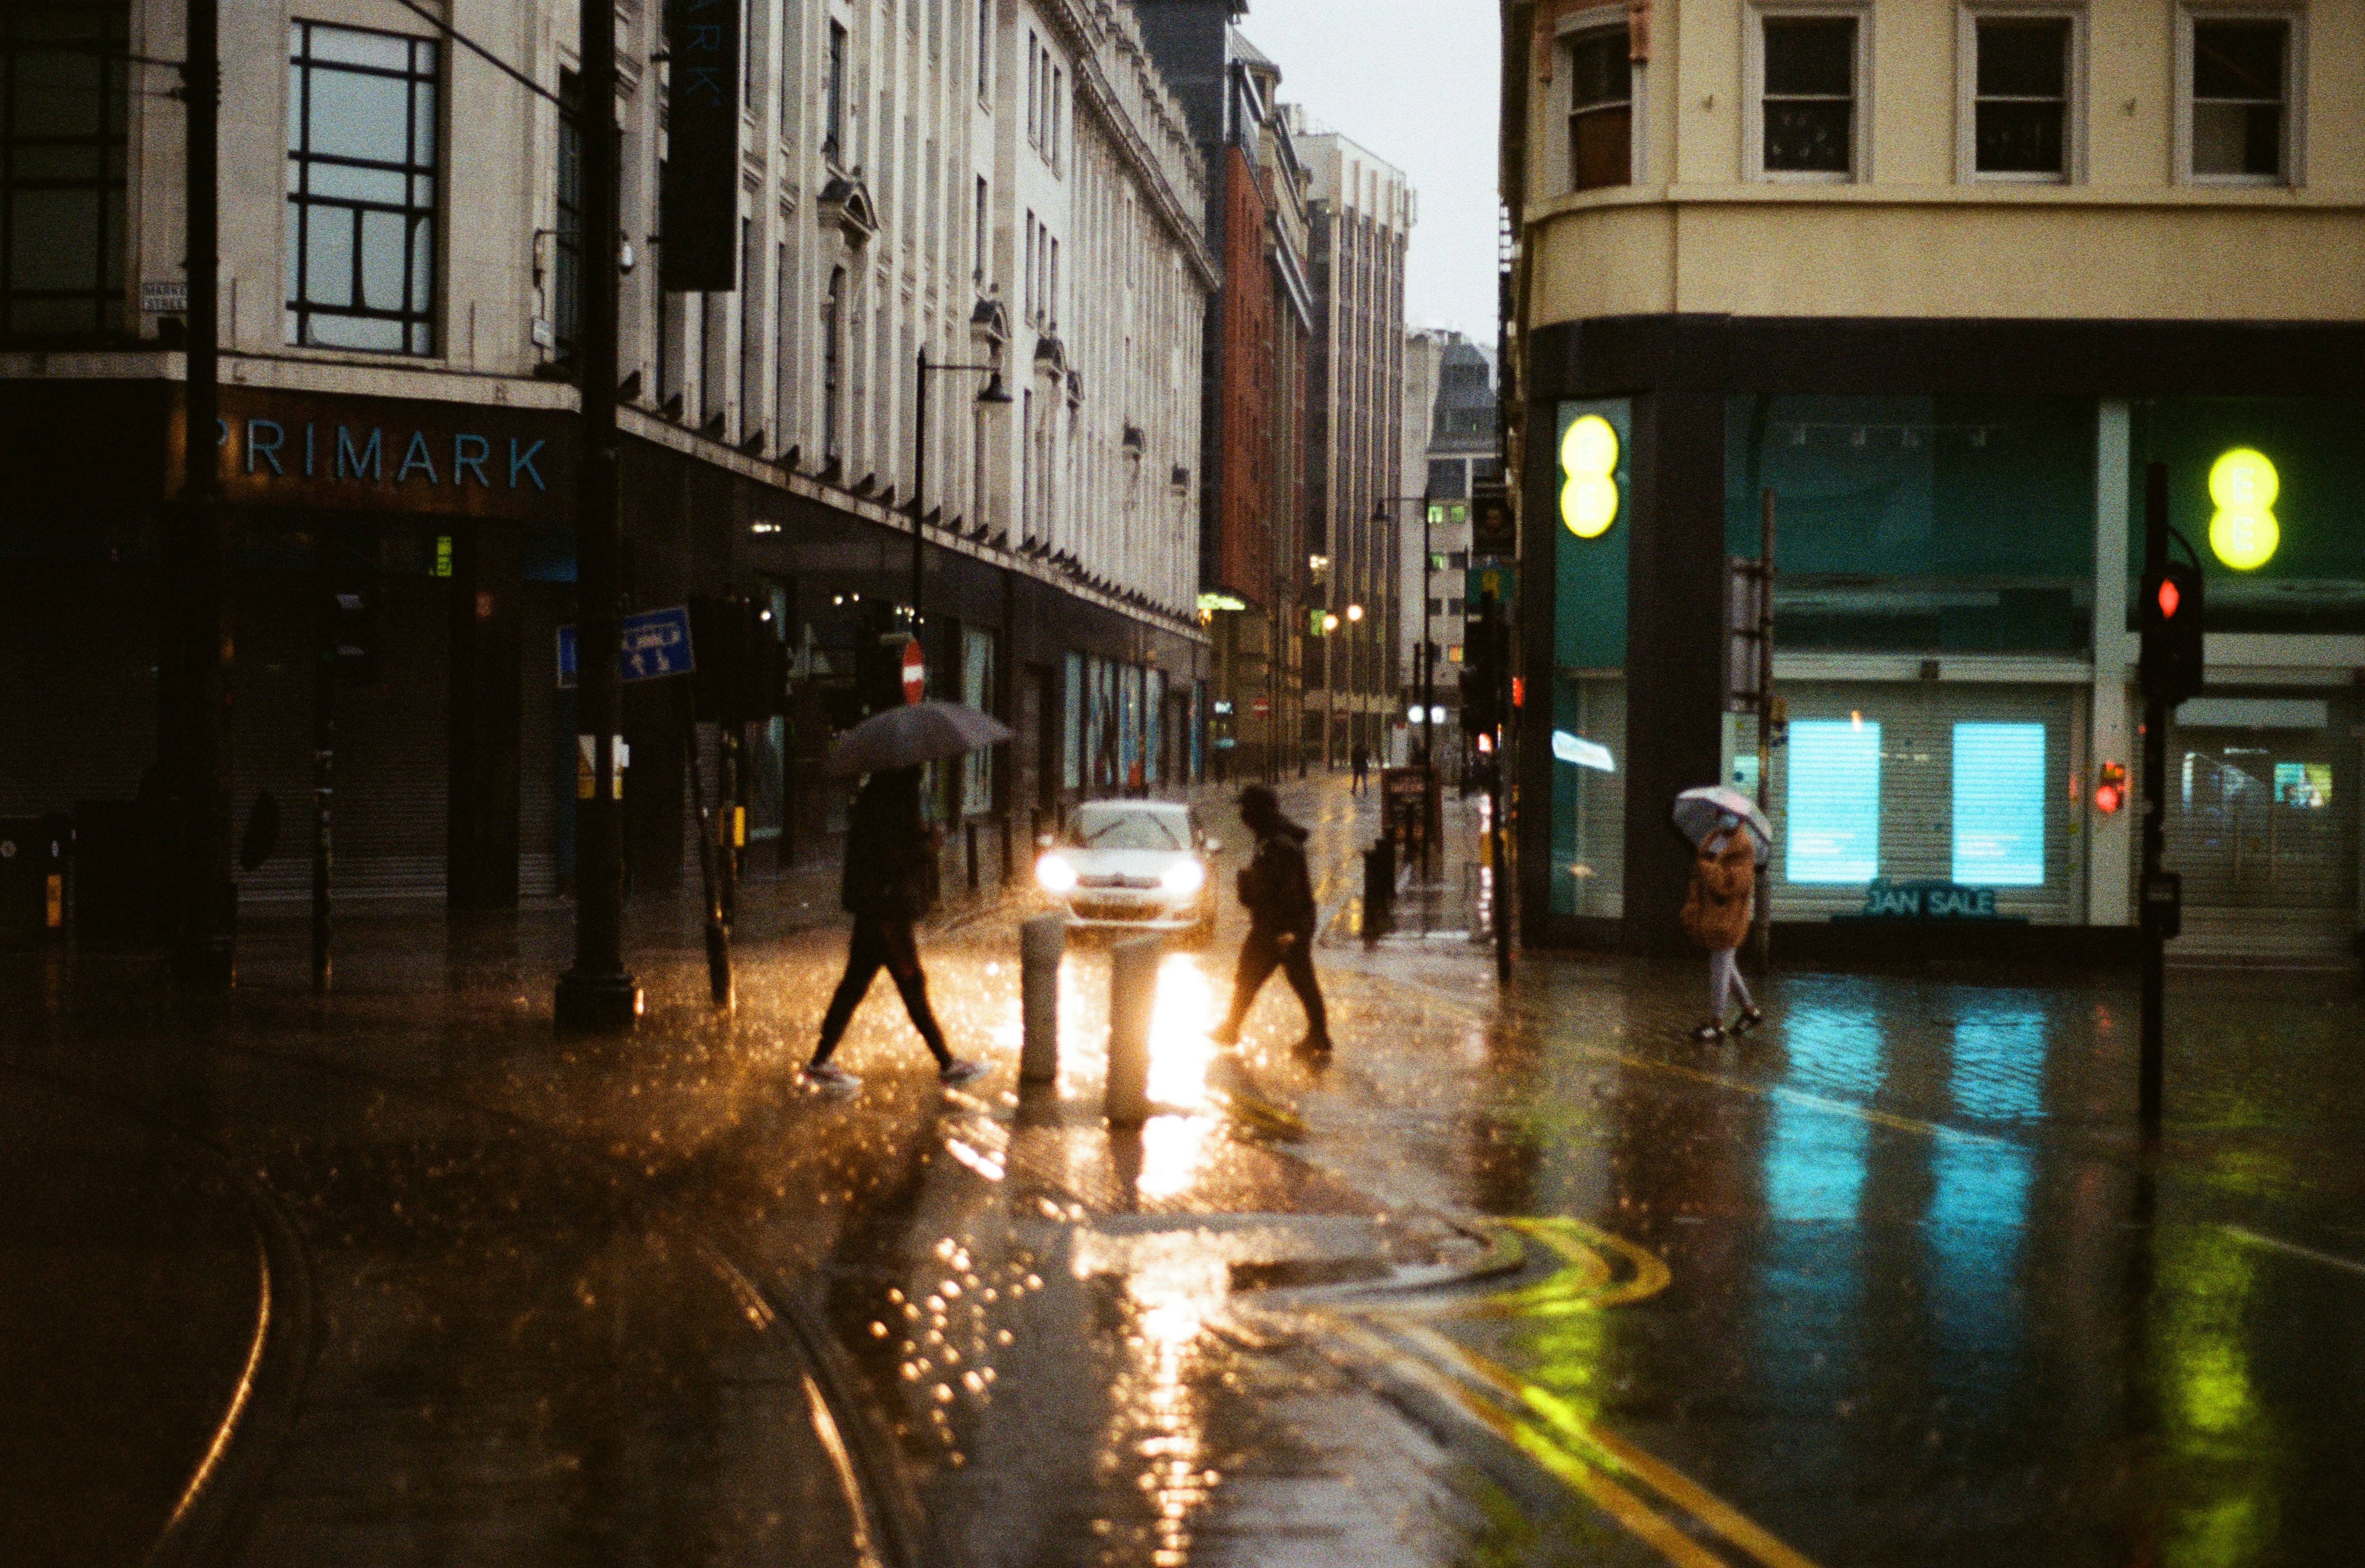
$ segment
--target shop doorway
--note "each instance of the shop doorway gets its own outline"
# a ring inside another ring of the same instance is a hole
[[[2354,745],[2337,743],[2335,729],[2287,730],[2179,726],[2169,736],[2165,864],[2183,876],[2184,934],[2172,949],[2179,956],[2247,955],[2303,960],[2340,960],[2348,951],[2358,907],[2358,778]]]

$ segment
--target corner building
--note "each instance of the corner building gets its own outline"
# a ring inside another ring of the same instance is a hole
[[[2140,764],[2132,609],[2146,465],[2166,464],[2174,524],[2199,547],[2208,577],[2207,691],[2180,709],[2169,739],[2168,865],[2184,874],[2185,935],[2170,951],[2346,962],[2359,925],[2360,666],[2365,664],[2365,16],[2355,7],[2102,0],[2057,6],[1603,6],[1507,4],[1503,180],[1517,243],[1515,452],[1523,549],[1520,897],[1531,940],[1645,948],[1675,946],[1687,865],[1664,820],[1674,792],[1721,778],[1755,790],[1753,723],[1724,713],[1725,558],[1758,554],[1760,494],[1777,511],[1776,686],[1789,720],[1766,784],[1777,833],[1772,909],[1786,952],[2105,958],[2130,955],[2140,807],[2106,813],[2094,794],[2105,767]],[[2273,552],[2213,527],[2212,468],[2241,448],[2265,454],[2280,480]],[[1989,920],[1855,920],[1911,907],[1934,883],[1967,890]],[[1561,499],[1575,480],[1610,480],[1619,506],[1607,527],[1566,526]],[[1571,473],[1563,438],[1590,419],[1615,433],[1572,446],[1608,473]]]
[[[621,200],[633,264],[622,281],[622,498],[628,609],[738,592],[786,644],[785,714],[749,725],[732,784],[749,818],[748,876],[834,856],[846,795],[818,770],[834,733],[893,694],[919,535],[929,689],[1004,715],[1020,738],[940,779],[938,814],[1023,854],[1036,816],[1085,792],[1180,784],[1202,768],[1207,641],[1196,613],[1200,345],[1216,269],[1203,234],[1207,177],[1185,121],[1125,8],[1053,0],[744,0],[730,233],[738,288],[689,294],[662,287],[668,77],[658,5],[619,6]],[[573,5],[310,0],[222,6],[222,482],[232,554],[234,806],[272,791],[291,832],[243,895],[301,897],[323,583],[374,596],[375,657],[338,692],[336,894],[499,905],[565,890],[571,871],[576,725],[553,649],[575,612],[575,375],[580,197]],[[23,646],[0,700],[0,814],[131,798],[155,753],[159,610],[177,586],[156,566],[182,464],[183,197],[177,0],[24,0],[0,10],[0,168],[12,216],[0,229],[0,595]],[[636,890],[678,883],[692,823],[685,743],[703,747],[711,792],[722,738],[662,680],[627,688],[626,860]],[[924,349],[938,373],[918,429],[917,364]],[[449,28],[531,79],[533,93],[454,39]],[[1010,401],[979,402],[992,373]]]

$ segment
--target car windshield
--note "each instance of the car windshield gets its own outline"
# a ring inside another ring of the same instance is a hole
[[[1136,807],[1088,804],[1080,809],[1074,830],[1075,843],[1088,848],[1149,850],[1181,850],[1189,848],[1184,818],[1178,812],[1148,810]]]

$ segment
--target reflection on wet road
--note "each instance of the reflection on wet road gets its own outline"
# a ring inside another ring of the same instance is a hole
[[[2365,1009],[2343,985],[2222,972],[2173,978],[2169,1139],[2150,1162],[2131,1141],[2133,1012],[2115,982],[1776,975],[1765,1032],[1730,1048],[1691,1045],[1695,966],[1530,958],[1499,993],[1486,955],[1457,941],[1321,945],[1337,1055],[1301,1058],[1295,999],[1269,986],[1232,1051],[1205,1037],[1227,1002],[1236,912],[1211,949],[1162,960],[1145,1126],[1104,1126],[1108,960],[1080,944],[1062,970],[1059,1080],[1020,1092],[1014,914],[1008,907],[924,935],[933,995],[956,1047],[992,1070],[947,1092],[883,985],[858,1011],[839,1058],[866,1081],[856,1097],[804,1092],[794,1081],[844,950],[834,924],[745,932],[737,1013],[709,1011],[694,921],[644,964],[652,1014],[629,1042],[558,1042],[540,1012],[565,936],[389,923],[373,950],[363,929],[327,1002],[304,992],[301,938],[250,944],[251,986],[222,1018],[174,1023],[133,962],[22,972],[0,1062],[54,1186],[71,1175],[121,1211],[94,1236],[142,1267],[110,1274],[57,1206],[24,1209],[18,1279],[137,1280],[219,1343],[153,1386],[172,1460],[118,1514],[162,1518],[218,1419],[254,1331],[253,1229],[221,1172],[236,1170],[295,1260],[270,1271],[273,1329],[221,1484],[242,1499],[232,1562],[1280,1565],[1305,1564],[2238,1565],[2365,1562]],[[1321,780],[1294,791],[1334,930],[1347,929],[1368,811]],[[65,1407],[75,1349],[133,1330],[71,1309],[28,1321],[55,1353],[11,1386]],[[217,1190],[151,1150],[150,1213],[106,1195],[164,1126],[217,1161]],[[95,1380],[110,1433],[136,1431],[121,1378]],[[79,1122],[55,1106],[71,1092],[114,1108]]]

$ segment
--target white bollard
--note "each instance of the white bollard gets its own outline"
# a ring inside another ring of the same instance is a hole
[[[1019,1077],[1023,1083],[1055,1081],[1058,1073],[1059,978],[1064,950],[1065,917],[1047,913],[1024,922],[1021,926],[1022,965],[1022,1048]]]
[[[1140,1126],[1151,1114],[1148,1086],[1150,1030],[1160,968],[1165,945],[1161,937],[1145,936],[1125,942],[1113,948],[1105,1108],[1110,1125],[1122,1127]]]

